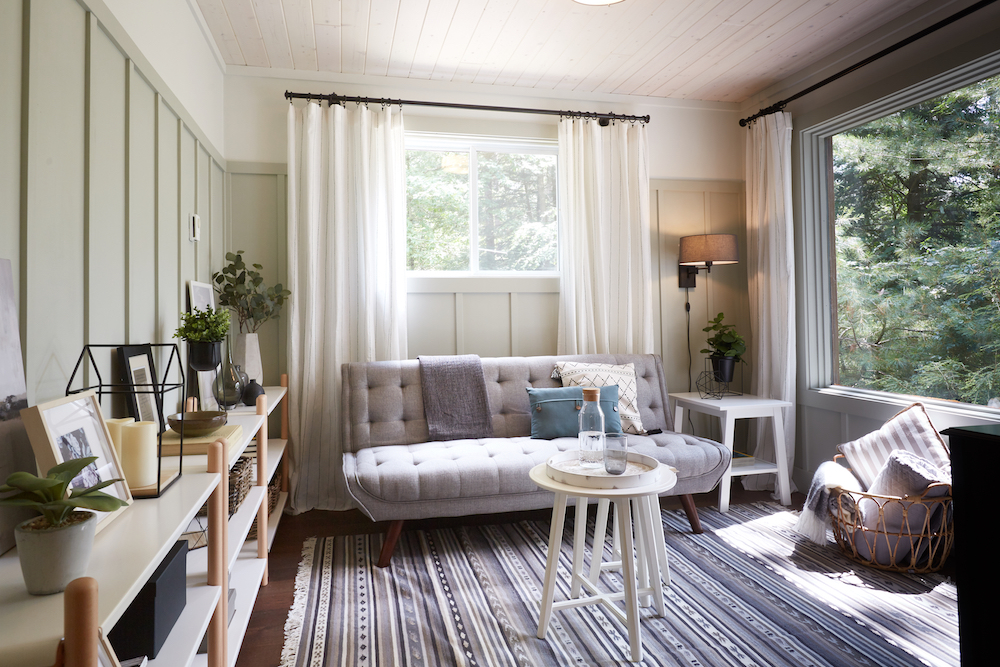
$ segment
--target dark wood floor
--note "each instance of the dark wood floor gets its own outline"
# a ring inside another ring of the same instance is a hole
[[[304,540],[313,536],[330,536],[385,532],[388,522],[374,523],[357,511],[331,512],[313,510],[299,515],[285,515],[280,523],[269,561],[269,585],[260,590],[236,667],[275,667],[279,664],[283,641],[284,622],[294,597],[294,581]],[[406,528],[434,528],[447,526],[498,523],[534,518],[548,518],[552,510],[543,510],[536,512],[487,515],[408,522]],[[770,492],[745,492],[739,484],[733,484],[732,499],[733,504],[770,500]],[[718,491],[694,496],[697,507],[717,506]],[[675,498],[663,498],[660,505],[666,509],[680,509],[680,502]],[[792,495],[792,508],[801,509],[804,499],[803,494],[797,493]]]

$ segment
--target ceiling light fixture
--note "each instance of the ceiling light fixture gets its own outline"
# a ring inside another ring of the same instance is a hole
[[[579,4],[591,6],[605,6],[609,5],[616,4],[624,0],[573,0]]]

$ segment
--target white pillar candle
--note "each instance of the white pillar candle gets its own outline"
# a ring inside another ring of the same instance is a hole
[[[131,417],[126,418],[112,419],[106,420],[106,424],[119,460],[122,461],[121,436],[121,428],[123,424],[134,423],[135,419]]]
[[[140,421],[121,425],[122,441],[122,465],[128,485],[133,489],[155,485],[157,481],[157,423],[150,421]]]

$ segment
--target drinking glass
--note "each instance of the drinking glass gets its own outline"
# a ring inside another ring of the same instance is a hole
[[[604,458],[604,464],[606,472],[613,475],[619,475],[625,472],[627,464],[627,458],[628,446],[627,435],[623,433],[609,433],[605,435]]]

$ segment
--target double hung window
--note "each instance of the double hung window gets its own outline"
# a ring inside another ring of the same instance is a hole
[[[556,272],[557,266],[557,146],[555,141],[510,139],[408,132],[406,148],[407,208],[407,270],[415,272],[441,272],[449,274],[526,273]]]

